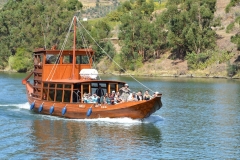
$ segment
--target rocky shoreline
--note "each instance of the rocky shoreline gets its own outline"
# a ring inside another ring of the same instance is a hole
[[[196,72],[197,73],[192,72],[191,74],[183,74],[185,75],[177,74],[165,74],[167,73],[161,74],[151,74],[141,73],[143,74],[128,72],[128,71],[125,73],[118,73],[114,72],[110,73],[111,72],[106,72],[104,73],[100,71],[99,74],[102,75],[107,75],[124,76],[132,76],[149,77],[167,77],[184,78],[205,78],[222,79],[240,79],[240,77],[238,75],[231,77],[225,76],[220,74],[218,75],[212,75],[205,74],[206,76],[201,75]],[[0,72],[11,73],[16,73],[18,72],[14,70],[4,69],[5,70],[0,69]]]

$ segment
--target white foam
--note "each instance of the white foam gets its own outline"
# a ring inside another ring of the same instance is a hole
[[[27,102],[23,104],[17,104],[13,105],[21,109],[25,109],[29,110],[30,108],[30,106],[28,102]]]
[[[30,106],[28,102],[21,104],[7,104],[3,105],[1,103],[0,106],[6,107],[9,106],[14,106],[20,109],[28,109],[29,111],[30,107]]]
[[[136,120],[129,118],[126,117],[122,118],[105,118],[89,119],[75,119],[78,121],[83,121],[98,122],[106,122],[113,123],[117,123],[122,124],[120,123],[125,124],[133,124],[142,123],[141,120]]]
[[[164,119],[164,118],[158,115],[152,115],[147,118],[143,119],[143,123],[155,123],[161,121],[165,120]]]

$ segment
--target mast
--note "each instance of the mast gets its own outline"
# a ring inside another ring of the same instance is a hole
[[[74,32],[73,47],[73,60],[72,65],[73,63],[72,68],[72,79],[75,79],[75,72],[76,58],[75,52],[76,46],[76,16],[74,16]]]

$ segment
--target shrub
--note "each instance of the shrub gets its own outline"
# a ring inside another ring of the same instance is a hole
[[[232,30],[234,26],[234,22],[231,23],[227,26],[226,31],[228,34],[231,30],[232,32]]]
[[[237,65],[233,64],[230,64],[230,62],[228,62],[227,72],[228,76],[232,77],[233,76],[237,73],[238,68]]]

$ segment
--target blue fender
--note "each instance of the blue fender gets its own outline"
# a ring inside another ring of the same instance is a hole
[[[54,106],[51,106],[50,110],[49,111],[49,112],[51,116],[54,111]]]
[[[67,110],[66,105],[62,110],[62,116],[64,116]]]
[[[90,116],[92,112],[92,108],[89,108],[86,115],[87,115],[88,118]]]
[[[43,105],[42,103],[38,109],[39,114],[43,109]]]
[[[32,102],[30,106],[30,110],[34,110],[33,109],[35,105],[35,102]]]

